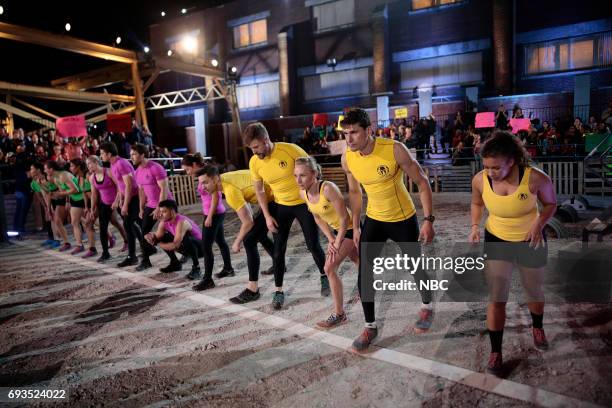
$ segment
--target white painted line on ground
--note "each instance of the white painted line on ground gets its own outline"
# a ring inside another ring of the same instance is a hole
[[[425,374],[439,377],[477,389],[505,397],[530,403],[545,407],[598,407],[598,405],[546,390],[480,373],[467,369],[385,348],[373,346],[371,352],[361,356],[410,369]],[[239,305],[230,304],[223,300],[201,293],[195,293],[186,288],[181,288],[175,292],[177,296],[208,306],[254,321],[260,322],[305,338],[345,350],[349,348],[352,343],[350,339],[328,332],[319,331],[313,328],[292,320],[258,311]],[[103,270],[116,276],[153,288],[178,288],[151,278],[93,262],[79,259],[76,263],[96,269]],[[75,263],[75,259],[70,255],[53,251],[46,251],[52,256]],[[16,244],[38,250],[35,246],[23,243]]]

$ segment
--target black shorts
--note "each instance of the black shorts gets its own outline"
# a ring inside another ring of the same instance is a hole
[[[51,199],[51,205],[53,210],[54,210],[59,206],[65,206],[66,204],[66,199],[64,196],[63,198],[55,199]]]
[[[71,207],[78,208],[85,208],[85,203],[84,199],[82,200],[74,200],[71,198],[69,198],[69,200]]]
[[[345,237],[343,238],[352,240],[353,238],[353,229],[346,230]],[[335,235],[338,235],[338,231],[334,229],[333,231]]]
[[[484,244],[484,251],[487,260],[501,260],[511,262],[529,268],[539,268],[547,265],[548,247],[546,243],[546,236],[543,234],[544,245],[542,245],[537,249],[529,248],[529,242],[514,242],[506,241],[496,236],[485,229]]]

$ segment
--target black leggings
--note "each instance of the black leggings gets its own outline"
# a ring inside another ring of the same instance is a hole
[[[132,258],[136,257],[136,238],[142,243],[142,234],[140,230],[139,213],[139,201],[137,196],[134,196],[130,201],[128,208],[128,214],[123,216],[123,225],[127,235],[128,243],[128,256]]]
[[[230,269],[232,268],[229,248],[227,242],[225,241],[223,223],[225,214],[213,214],[211,227],[205,227],[203,222],[202,230],[203,240],[204,260],[205,270],[204,277],[212,278],[212,272],[214,264],[214,259],[212,246],[215,241],[219,247],[224,263],[224,269]]]
[[[190,232],[186,232],[180,245],[177,251],[182,254],[185,254],[191,258],[193,263],[194,268],[199,266],[198,257],[202,255],[202,241],[199,240],[193,237]],[[166,231],[164,235],[159,242],[170,243],[174,241],[174,236]],[[165,250],[172,263],[180,263],[176,256],[175,251],[169,251]]]
[[[99,205],[99,223],[100,229],[99,233],[103,254],[109,254],[108,243],[108,227],[110,222],[113,215],[113,210],[111,206],[100,202]]]
[[[154,208],[145,207],[143,213],[143,217],[140,224],[141,226],[141,232],[142,236],[143,236],[150,232],[153,228],[157,221],[153,217]],[[143,262],[149,262],[149,258],[150,254],[154,251],[154,247],[149,244],[145,239],[141,239],[141,246]]]
[[[257,243],[261,243],[265,251],[273,258],[274,245],[272,241],[267,235],[268,231],[265,219],[263,213],[259,212],[255,217],[253,221],[254,223],[252,228],[246,235],[243,241],[247,259],[249,277],[249,281],[258,281],[260,264],[260,258]],[[270,203],[269,206],[270,207],[275,203]]]
[[[274,234],[274,251],[273,255],[274,265],[275,285],[282,288],[285,269],[285,254],[290,231],[294,219],[297,219],[300,224],[307,247],[311,254],[319,270],[321,275],[325,275],[324,269],[325,259],[325,254],[322,249],[320,244],[318,230],[313,215],[309,212],[306,204],[302,204],[291,206],[277,204],[269,207],[271,215],[276,219],[278,226],[278,233]]]
[[[403,254],[408,254],[413,257],[422,255],[420,249],[416,252],[411,244],[412,250],[402,247],[401,243],[414,243],[418,242],[419,232],[418,224],[416,215],[405,220],[397,222],[384,222],[375,220],[366,216],[362,228],[360,242],[364,244],[367,243],[383,243],[389,240],[393,241],[399,245]],[[373,259],[380,254],[372,248],[365,250],[364,245],[360,245],[360,269],[358,277],[358,287],[360,295],[366,323],[373,323],[375,320],[375,313],[373,283]],[[412,276],[420,289],[420,281],[428,279],[425,271],[419,268]],[[430,290],[420,290],[421,297],[424,303],[429,303],[432,299]]]

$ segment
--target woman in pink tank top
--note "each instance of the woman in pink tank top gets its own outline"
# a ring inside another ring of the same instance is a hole
[[[103,167],[101,159],[97,156],[93,155],[88,157],[86,161],[90,176],[89,180],[91,187],[91,209],[89,213],[92,222],[99,216],[100,228],[100,238],[102,249],[102,253],[97,262],[103,263],[111,258],[109,251],[115,244],[115,237],[107,231],[110,222],[120,233],[124,241],[122,252],[127,251],[127,238],[125,230],[119,219],[119,214],[113,206],[118,190],[118,188],[109,173],[110,171]]]

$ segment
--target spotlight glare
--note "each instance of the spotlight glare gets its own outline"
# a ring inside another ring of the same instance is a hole
[[[167,54],[169,57],[172,56],[173,53],[172,50],[168,50],[167,53]]]
[[[194,54],[197,52],[198,44],[197,38],[191,36],[187,36],[182,39],[181,44],[184,50],[189,53]]]
[[[144,48],[144,52],[147,53],[149,53],[150,50],[148,46],[145,46]]]
[[[3,6],[0,5],[0,14],[1,16],[4,12],[4,10]]]
[[[237,68],[234,66],[231,67],[231,71],[233,74],[237,73]]]
[[[166,13],[165,11],[161,11],[161,17],[165,17]]]
[[[115,41],[117,43],[115,44],[120,44],[122,40],[120,36],[118,36]]]
[[[217,59],[213,59],[211,60],[211,64],[213,67],[217,67],[219,64],[219,63]]]
[[[7,236],[10,237],[17,237],[19,236],[19,232],[15,231],[7,231]]]
[[[71,29],[71,25],[70,23],[66,23],[65,25],[65,29],[68,33]]]
[[[186,14],[187,10],[186,8],[182,8],[181,11],[182,14]]]

